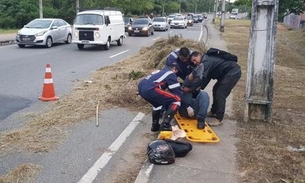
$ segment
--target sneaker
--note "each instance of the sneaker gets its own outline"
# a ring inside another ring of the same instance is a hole
[[[209,117],[216,117],[216,114],[214,113],[211,112],[213,111],[209,111],[207,115]]]
[[[205,127],[205,122],[203,121],[198,121],[197,126],[198,129],[204,129]]]
[[[158,123],[153,123],[151,129],[152,132],[156,132],[160,130],[160,124]]]
[[[172,131],[172,126],[168,123],[161,123],[160,127],[160,131]]]
[[[218,119],[214,119],[215,120],[211,120],[213,121],[209,123],[208,122],[209,126],[220,126],[224,123],[222,122]]]

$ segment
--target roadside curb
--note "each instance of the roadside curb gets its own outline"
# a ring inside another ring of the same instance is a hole
[[[143,166],[142,167],[135,181],[133,182],[136,183],[147,183],[149,180],[149,178],[154,166],[155,165],[151,163],[146,159]]]

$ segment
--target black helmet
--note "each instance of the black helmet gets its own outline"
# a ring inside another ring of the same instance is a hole
[[[147,152],[148,158],[150,162],[150,163],[157,164],[165,165],[167,164],[171,164],[175,162],[175,156],[174,152],[172,148],[168,143],[163,140],[155,140],[148,145]]]

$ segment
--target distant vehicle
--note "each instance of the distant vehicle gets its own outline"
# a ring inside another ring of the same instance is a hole
[[[42,45],[48,48],[50,48],[51,47],[53,43],[57,43],[64,42],[70,45],[72,37],[72,32],[71,25],[66,22],[66,21],[62,19],[50,18],[43,18],[41,19],[35,19],[31,21],[20,30],[18,32],[16,36],[16,41],[19,47],[23,48],[27,45]]]
[[[171,21],[170,26],[170,28],[187,28],[187,19],[183,16],[177,16]]]
[[[167,17],[168,21],[169,25],[170,23],[174,18],[175,16],[176,18],[176,14],[172,14]]]
[[[152,22],[154,30],[168,31],[167,30],[169,29],[169,25],[167,21],[167,18],[165,17],[156,17],[154,18],[153,18]]]
[[[123,18],[124,20],[125,32],[128,32],[128,27],[131,26],[131,25],[133,21],[132,17],[125,17]]]
[[[207,19],[208,14],[206,13],[204,13],[202,14],[204,19]]]
[[[151,19],[149,18],[141,18],[134,20],[133,24],[129,27],[128,31],[128,35],[130,36],[135,35],[146,35],[144,36],[154,35],[154,30]]]
[[[202,22],[203,20],[203,15],[201,14],[197,14],[198,20],[198,22]]]
[[[239,11],[239,9],[237,8],[233,8],[231,12],[232,15],[237,15]]]
[[[198,23],[199,21],[199,19],[197,15],[193,15],[192,18],[193,16],[194,23]]]
[[[229,17],[229,19],[236,19],[238,17],[234,14],[231,14]]]
[[[121,12],[116,10],[89,10],[83,11],[78,13],[74,21],[73,30],[72,43],[77,44],[78,49],[83,49],[85,45],[103,45],[106,50],[110,50],[110,42],[116,42],[119,47],[123,44],[123,38],[125,37],[124,24],[123,17]]]
[[[193,26],[194,21],[192,17],[193,16],[188,16],[186,17],[187,21],[187,25],[189,26]]]

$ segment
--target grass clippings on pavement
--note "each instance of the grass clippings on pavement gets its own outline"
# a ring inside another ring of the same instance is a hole
[[[22,164],[17,167],[4,176],[1,176],[0,179],[0,183],[30,183],[34,182],[35,179],[41,168],[39,166],[29,163],[25,164]]]
[[[238,121],[238,130],[237,137],[241,140],[237,144],[238,151],[237,158],[239,177],[240,182],[285,182],[298,183],[305,182],[305,153],[289,151],[288,146],[299,148],[305,145],[305,115],[304,111],[305,105],[305,62],[303,54],[305,53],[305,34],[304,29],[287,31],[287,29],[278,29],[277,35],[276,60],[274,79],[273,114],[273,123],[257,122],[253,122],[244,123],[243,120],[245,100],[246,72],[247,62],[248,56],[250,21],[246,20],[229,20],[225,22],[225,31],[222,35],[226,42],[229,51],[237,55],[243,72],[242,77],[234,89],[234,106],[235,116]]]
[[[116,64],[101,68],[94,73],[89,81],[77,81],[74,92],[61,97],[58,101],[48,104],[45,110],[37,114],[26,114],[26,123],[22,128],[0,133],[0,156],[4,156],[10,153],[24,151],[32,153],[48,152],[57,147],[59,143],[66,139],[66,132],[63,128],[95,117],[96,111],[96,106],[99,101],[99,111],[115,107],[124,107],[130,110],[135,110],[145,112],[150,112],[151,106],[139,96],[137,96],[137,84],[143,76],[148,74],[152,71],[164,67],[167,55],[173,50],[180,47],[185,46],[193,50],[205,51],[204,44],[192,40],[177,36],[173,36],[166,39],[159,39],[151,46],[141,48],[138,54],[131,56]]]

